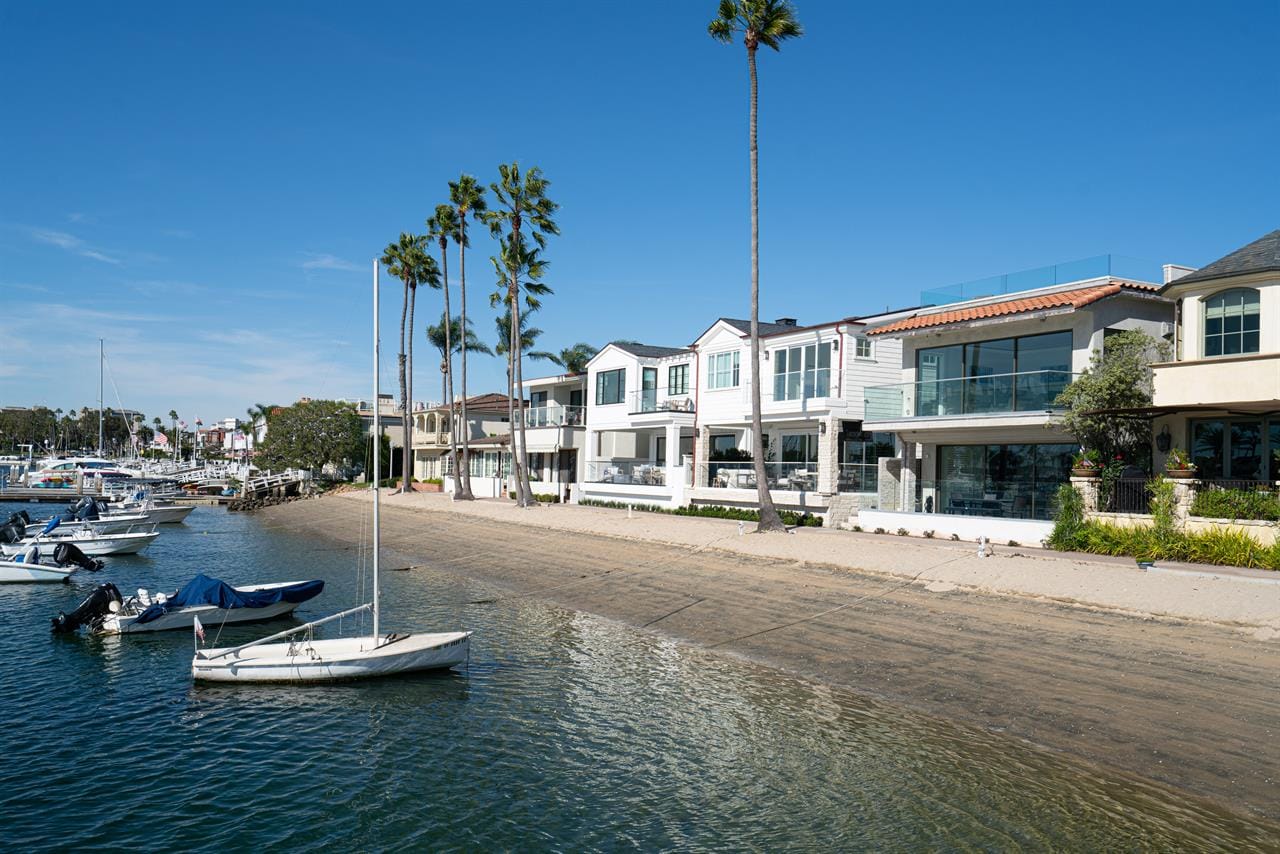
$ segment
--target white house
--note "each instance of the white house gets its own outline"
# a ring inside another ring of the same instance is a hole
[[[1156,284],[1103,274],[1026,290],[996,294],[882,317],[866,334],[878,344],[901,341],[901,381],[866,388],[864,428],[894,433],[901,453],[896,459],[881,461],[879,509],[860,516],[860,525],[972,537],[982,533],[994,539],[1036,542],[1049,532],[1053,494],[1067,479],[1077,444],[1059,428],[1055,398],[1082,371],[1113,330],[1139,329],[1157,338],[1172,336],[1173,306]],[[980,524],[964,521],[970,517],[985,517]]]
[[[1162,464],[1171,447],[1189,451],[1201,480],[1280,481],[1280,230],[1276,230],[1196,271],[1172,279],[1160,293],[1176,302],[1174,361],[1154,366],[1153,409],[1157,462]]]
[[[586,428],[587,411],[586,400],[587,374],[563,374],[524,381],[524,388],[528,397],[526,407],[523,411],[531,485],[534,494],[554,494],[562,501],[570,500],[573,486],[581,480],[584,454],[587,445]]]

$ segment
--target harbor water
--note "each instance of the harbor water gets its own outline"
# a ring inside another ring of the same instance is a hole
[[[98,583],[171,592],[200,571],[237,584],[323,578],[327,589],[299,609],[298,619],[316,618],[359,603],[368,592],[358,549],[275,530],[260,517],[199,506],[184,525],[170,525],[143,556],[109,559],[107,569],[60,585],[0,585],[0,719],[4,720],[0,782],[0,849],[14,851],[78,848],[204,850],[777,850],[1232,850],[1275,847],[1277,829],[1191,797],[1068,760],[994,733],[960,727],[596,618],[548,606],[427,568],[385,567],[382,600],[386,630],[474,629],[470,666],[455,672],[306,687],[193,685],[189,674],[193,637],[184,631],[105,638],[50,635],[49,618],[76,605]],[[219,645],[246,641],[290,625],[275,623],[221,630]],[[34,518],[53,512],[48,504],[28,507]]]

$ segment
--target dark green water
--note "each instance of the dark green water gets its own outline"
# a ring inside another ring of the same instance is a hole
[[[462,673],[312,687],[194,687],[189,675],[192,640],[187,632],[100,639],[50,636],[47,618],[76,604],[98,580],[168,592],[201,570],[234,583],[324,577],[328,589],[299,615],[314,618],[358,602],[355,553],[269,529],[255,517],[200,507],[183,526],[169,526],[145,557],[113,559],[105,571],[67,585],[0,586],[0,713],[4,762],[0,767],[0,849],[343,850],[776,850],[1236,850],[1276,847],[1275,828],[1232,815],[1192,798],[1105,775],[996,735],[959,728],[596,619],[518,599],[464,608],[451,604],[494,592],[472,582],[423,570],[386,574],[383,601],[387,628],[475,629],[471,666]],[[260,637],[267,629],[251,627],[223,633],[223,642]]]

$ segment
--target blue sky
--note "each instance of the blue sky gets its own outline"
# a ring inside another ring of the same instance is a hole
[[[368,394],[369,261],[402,230],[417,230],[462,170],[492,181],[501,161],[542,166],[562,207],[547,280],[556,291],[537,318],[546,349],[625,338],[675,345],[688,343],[718,315],[745,316],[749,300],[745,51],[715,43],[704,34],[715,0],[654,0],[648,4],[498,1],[481,3],[0,4],[0,318],[0,403],[74,408],[96,399],[96,338],[105,336],[112,374],[125,406],[206,419],[241,414],[249,403]],[[862,3],[797,0],[807,36],[761,58],[762,318],[789,315],[808,323],[913,303],[922,288],[1108,252],[1199,266],[1279,226],[1275,146],[1280,134],[1280,66],[1273,58],[1280,3]],[[490,239],[477,231],[468,266],[471,303],[481,337],[492,338]],[[384,292],[384,390],[392,390],[400,295],[393,281]],[[419,398],[437,397],[439,374],[422,338],[417,341]],[[501,362],[475,359],[471,388],[478,392],[502,387]],[[419,299],[419,327],[440,315],[437,296]]]

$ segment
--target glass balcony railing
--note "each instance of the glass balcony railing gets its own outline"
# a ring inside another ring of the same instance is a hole
[[[869,387],[865,389],[865,407],[864,420],[868,422],[900,420],[904,418],[947,417],[1052,411],[1062,409],[1055,404],[1056,397],[1079,375],[1064,371],[1035,371],[1018,373],[955,378]]]
[[[586,464],[586,483],[602,483],[665,486],[667,469],[653,462],[631,461],[591,461]]]
[[[712,461],[699,467],[699,483],[712,488],[757,489],[754,461]],[[770,490],[813,491],[817,489],[818,466],[816,462],[765,462],[766,482]]]
[[[921,291],[921,303],[925,305],[940,305],[989,296],[995,296],[1107,276],[1157,283],[1163,280],[1163,272],[1160,264],[1142,259],[1116,255],[1101,255],[1088,258],[964,282],[944,287]]]
[[[544,405],[527,407],[523,413],[526,427],[531,428],[554,426],[581,426],[585,424],[585,407],[566,405],[552,402]]]
[[[628,392],[628,408],[629,413],[694,412],[694,403],[692,394],[670,395],[663,388]]]

